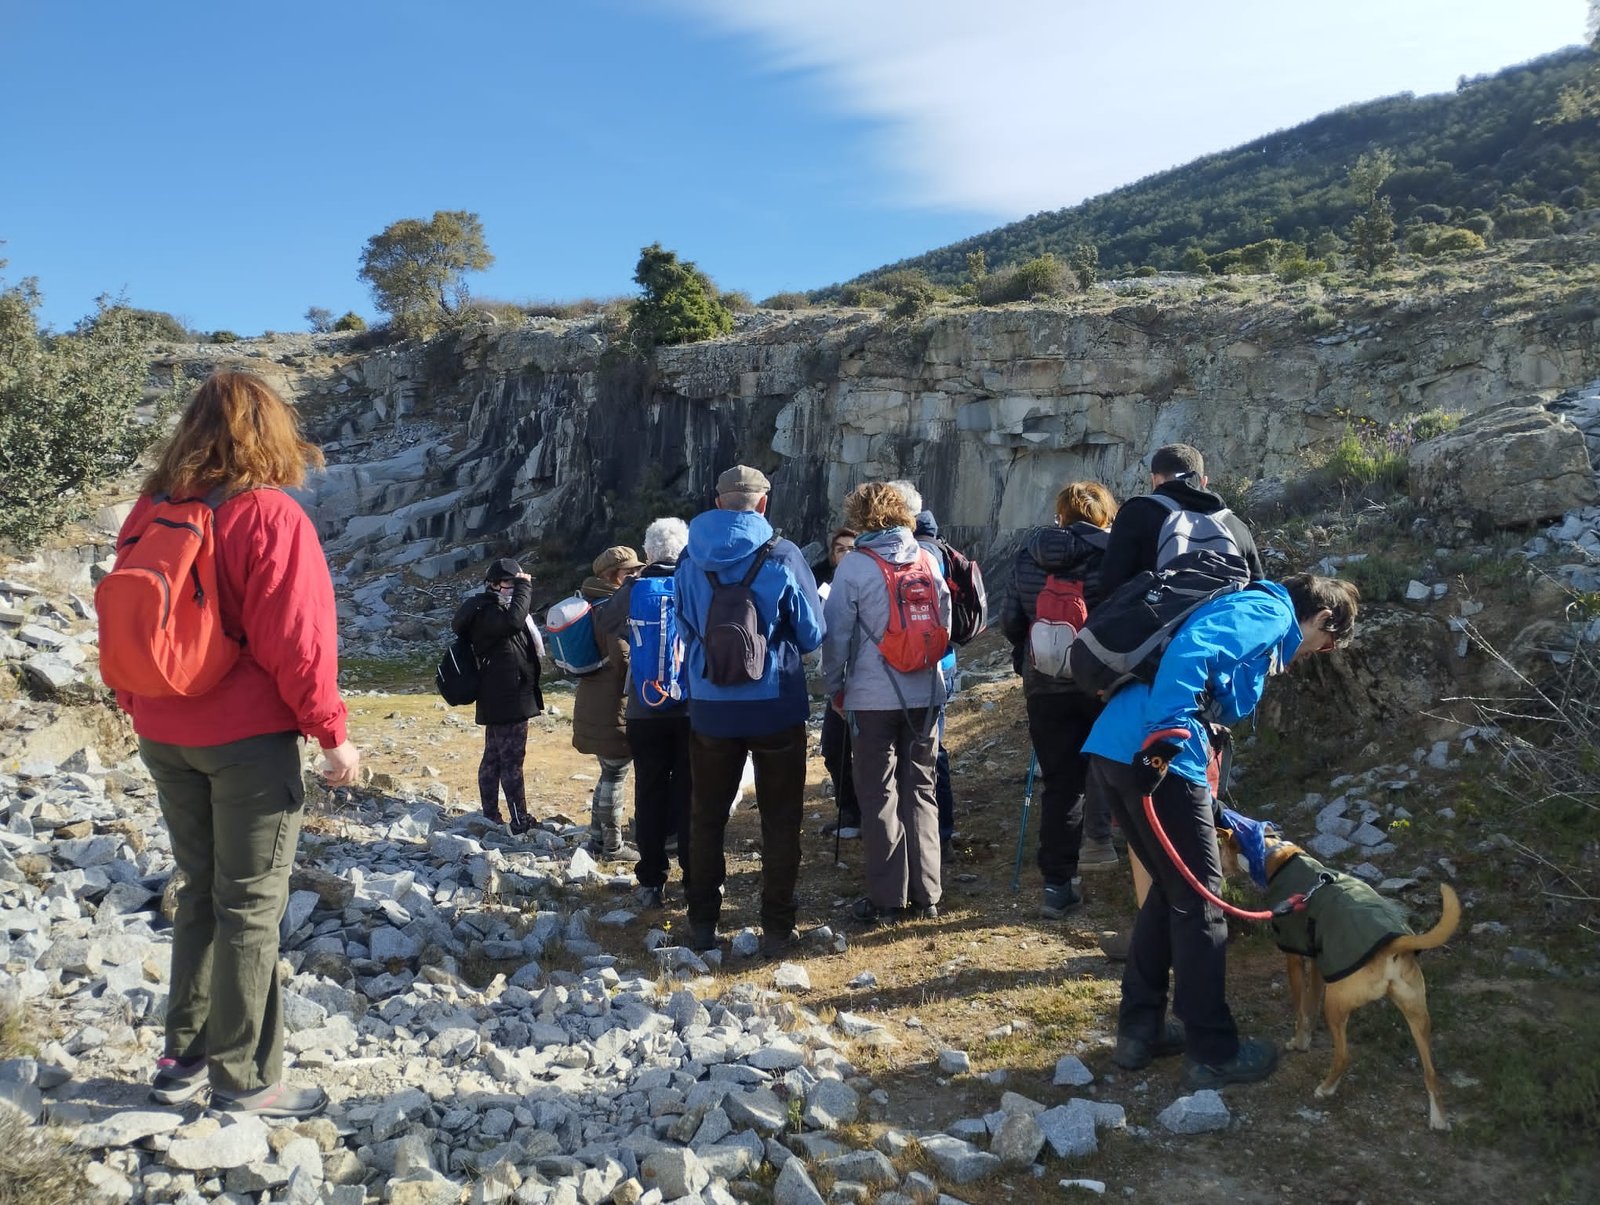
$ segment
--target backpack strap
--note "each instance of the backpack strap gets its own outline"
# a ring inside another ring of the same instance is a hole
[[[741,578],[739,584],[746,588],[750,587],[778,541],[779,537],[775,535],[756,550],[750,567]],[[713,588],[729,584],[722,581],[713,570],[705,569],[704,573]]]

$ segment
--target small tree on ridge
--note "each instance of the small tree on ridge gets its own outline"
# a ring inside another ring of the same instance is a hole
[[[631,328],[636,344],[644,348],[700,341],[726,333],[733,328],[733,313],[718,299],[717,290],[708,277],[690,261],[679,260],[675,252],[663,249],[658,241],[642,249],[634,276],[644,293],[630,305]]]
[[[401,332],[408,335],[428,335],[462,309],[470,294],[464,278],[468,272],[484,270],[493,263],[478,215],[467,211],[436,211],[428,222],[408,217],[393,223],[365,243],[358,276],[370,284],[378,308],[391,315]]]

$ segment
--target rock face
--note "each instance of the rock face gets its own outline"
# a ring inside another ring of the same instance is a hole
[[[1093,476],[1125,496],[1144,486],[1142,459],[1154,446],[1182,438],[1205,449],[1212,479],[1258,478],[1297,470],[1305,448],[1337,437],[1352,420],[1384,423],[1429,407],[1472,413],[1536,389],[1549,391],[1600,374],[1600,350],[1590,332],[1524,325],[1464,326],[1449,307],[1413,307],[1403,315],[1312,339],[1292,318],[1269,309],[1215,298],[1087,311],[1029,307],[948,312],[909,326],[852,311],[754,316],[731,338],[660,351],[651,366],[617,360],[594,322],[483,328],[423,348],[393,347],[350,361],[303,397],[333,462],[308,497],[331,553],[351,555],[353,572],[407,568],[436,579],[501,552],[537,549],[545,559],[580,558],[615,532],[634,532],[662,509],[703,504],[720,469],[738,460],[759,465],[774,480],[773,519],[802,543],[823,533],[849,487],[869,477],[912,477],[956,541],[984,550],[1039,519],[1062,481]]]
[[[1583,433],[1570,422],[1538,405],[1506,404],[1467,419],[1455,430],[1414,447],[1409,456],[1409,492],[1416,501],[1447,513],[1484,516],[1498,526],[1506,527],[1537,522],[1595,502],[1598,494]]]

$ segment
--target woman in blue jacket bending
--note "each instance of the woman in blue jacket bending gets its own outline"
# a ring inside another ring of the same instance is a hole
[[[1279,582],[1261,581],[1201,606],[1171,639],[1152,685],[1135,682],[1122,687],[1108,701],[1083,748],[1091,756],[1087,789],[1110,804],[1135,854],[1152,873],[1153,885],[1137,916],[1124,974],[1113,1063],[1133,1071],[1144,1067],[1156,1056],[1186,1054],[1182,1085],[1189,1091],[1264,1079],[1276,1068],[1277,1052],[1273,1043],[1254,1038],[1241,1040],[1225,997],[1226,922],[1222,911],[1193,891],[1149,827],[1142,798],[1152,796],[1160,824],[1183,861],[1212,894],[1220,896],[1222,879],[1208,778],[1208,724],[1233,725],[1255,711],[1269,677],[1302,657],[1341,648],[1353,637],[1360,592],[1348,581],[1303,574]],[[1166,1019],[1169,972],[1175,979],[1171,1008],[1181,1024]]]

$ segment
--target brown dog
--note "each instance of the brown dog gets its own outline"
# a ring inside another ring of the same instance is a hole
[[[1350,1064],[1346,1029],[1351,1012],[1386,995],[1403,1013],[1418,1050],[1429,1100],[1429,1125],[1436,1130],[1449,1130],[1430,1049],[1431,1024],[1424,977],[1415,952],[1442,946],[1455,932],[1462,916],[1459,900],[1451,885],[1441,882],[1442,912],[1438,923],[1426,933],[1412,934],[1398,908],[1356,877],[1328,870],[1295,845],[1267,835],[1265,845],[1269,901],[1297,893],[1307,895],[1305,910],[1269,924],[1269,932],[1287,956],[1287,980],[1297,1023],[1290,1050],[1308,1051],[1319,996],[1333,1044],[1333,1062],[1327,1075],[1314,1091],[1317,1098],[1331,1097]],[[1237,874],[1246,868],[1231,831],[1218,827],[1225,873]]]

